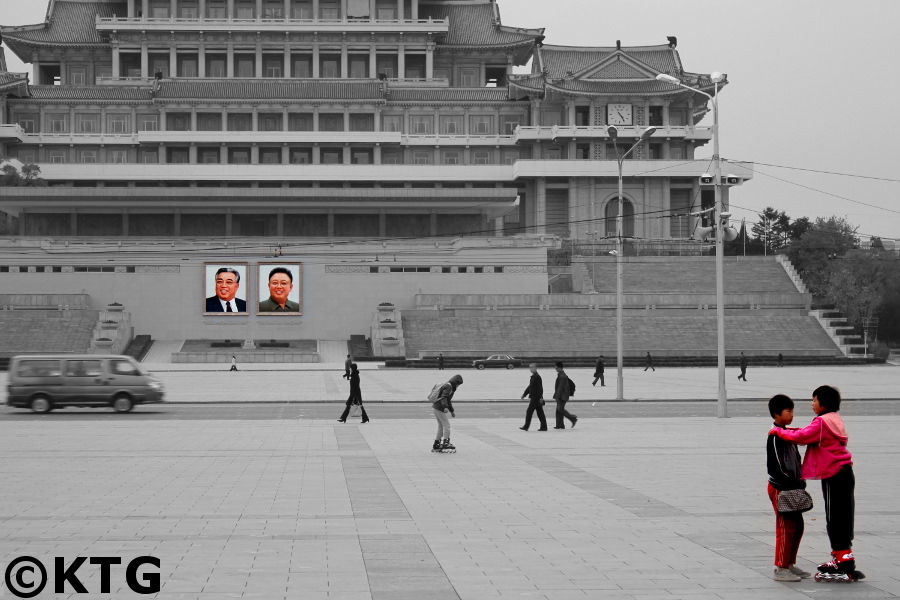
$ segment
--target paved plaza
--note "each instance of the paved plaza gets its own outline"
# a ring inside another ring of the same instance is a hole
[[[603,418],[581,403],[582,416],[574,430],[522,433],[520,418],[454,419],[455,456],[430,453],[434,419],[376,419],[364,426],[317,419],[228,420],[137,420],[128,415],[90,419],[41,418],[9,409],[0,424],[0,565],[28,555],[48,565],[49,584],[39,598],[139,598],[125,585],[125,565],[136,556],[151,555],[160,559],[160,592],[144,598],[208,600],[235,598],[320,600],[663,599],[712,600],[725,599],[900,598],[900,485],[897,438],[899,416],[854,416],[851,403],[844,410],[858,477],[855,551],[867,579],[859,584],[776,583],[771,578],[775,522],[765,492],[765,419],[700,417]],[[229,400],[313,398],[320,392],[347,396],[338,370],[268,371],[164,371],[158,368],[174,400],[211,402],[209,387],[224,380]],[[861,375],[840,369],[755,369],[748,372],[748,397],[800,380],[803,397],[827,374],[851,396],[888,397],[900,371],[889,367],[859,367]],[[435,371],[391,371],[372,368],[362,374],[366,401],[411,399],[440,374]],[[660,369],[655,374],[629,370],[626,389],[641,395],[667,390],[675,400],[685,386],[698,391],[715,369]],[[101,594],[100,567],[86,563],[76,572],[89,594],[54,593],[53,557],[77,557],[115,556],[124,563],[111,569],[111,594]],[[516,395],[524,389],[526,372],[465,372],[459,401]],[[800,564],[809,571],[828,554],[820,490],[811,484],[816,507],[807,515]],[[591,389],[588,370],[575,370],[579,395],[615,394],[614,368],[604,390]],[[806,400],[799,401],[795,425],[807,424],[812,415]],[[728,381],[733,398],[743,388]],[[0,586],[4,600],[15,596]]]

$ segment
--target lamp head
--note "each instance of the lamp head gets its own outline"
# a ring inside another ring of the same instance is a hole
[[[649,138],[656,133],[658,127],[652,126],[646,129],[642,134],[640,139],[643,141]]]
[[[616,127],[612,125],[611,125],[607,127],[607,131],[608,135],[611,139],[615,139],[617,138],[617,134],[618,132]]]
[[[715,71],[710,74],[710,78],[712,82],[717,83],[718,83],[722,82],[725,78],[725,77],[721,72]]]
[[[721,212],[720,215],[721,218],[725,219],[729,219],[732,215],[732,213],[728,212]]]
[[[656,80],[677,85],[681,85],[681,81],[675,77],[664,73],[661,73],[656,76]]]

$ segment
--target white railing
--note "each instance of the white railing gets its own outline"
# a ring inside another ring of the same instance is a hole
[[[554,140],[560,138],[609,138],[606,126],[582,126],[554,125],[552,126],[517,126],[515,134],[515,140]],[[695,138],[704,139],[712,138],[712,128],[691,126],[671,126],[657,126],[657,137]],[[618,138],[638,138],[647,127],[635,127],[618,127]]]
[[[180,26],[193,27],[203,25],[221,25],[226,26],[243,25],[252,26],[265,25],[282,26],[286,25],[297,26],[339,26],[351,28],[362,26],[404,26],[448,29],[449,25],[448,19],[378,19],[372,18],[366,19],[346,18],[328,19],[322,18],[308,19],[255,17],[257,18],[221,18],[199,17],[194,18],[166,17],[159,18],[149,17],[101,17],[97,15],[96,20],[96,26],[105,29],[134,25],[144,26],[149,25]]]
[[[16,139],[21,141],[25,134],[23,128],[19,125],[14,123],[12,124],[8,124],[0,125],[0,140],[5,139]]]

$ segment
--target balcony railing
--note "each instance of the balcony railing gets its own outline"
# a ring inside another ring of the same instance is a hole
[[[133,133],[123,133],[119,134],[107,133],[45,133],[29,133],[22,135],[20,142],[28,144],[49,144],[51,145],[69,143],[73,143],[89,145],[104,144],[133,144],[137,143],[137,134]]]
[[[281,131],[141,131],[136,136],[136,142],[141,143],[184,143],[207,144],[236,143],[280,143],[303,144],[326,143],[385,144],[401,144],[401,134],[394,132],[331,132],[315,131],[311,132]]]
[[[552,126],[518,126],[515,135],[516,141],[558,141],[609,138],[606,126],[579,126],[556,125]],[[654,139],[660,139],[665,137],[692,140],[712,140],[712,129],[706,127],[684,126],[671,126],[658,126]],[[618,138],[638,138],[648,127],[618,127]]]
[[[439,33],[449,32],[449,19],[393,19],[389,20],[375,19],[305,19],[283,18],[216,18],[202,17],[190,18],[168,17],[161,18],[143,17],[101,17],[97,15],[96,26],[98,30],[104,31],[134,29],[146,30],[189,31],[199,30],[210,31],[218,30],[229,31],[238,28],[252,28],[256,30],[284,30],[286,26],[299,31],[306,29],[320,31],[393,31]]]
[[[21,142],[25,134],[23,128],[17,124],[5,124],[0,126],[0,141],[16,141]]]
[[[515,139],[511,136],[489,135],[474,135],[426,134],[417,135],[409,134],[403,136],[402,140],[404,145],[413,146],[461,146],[465,145],[482,146],[515,146]]]

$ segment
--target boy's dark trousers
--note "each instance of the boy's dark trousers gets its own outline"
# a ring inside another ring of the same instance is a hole
[[[829,478],[821,480],[825,506],[826,527],[832,551],[838,551],[851,549],[854,536],[854,524],[855,502],[854,496],[855,478],[852,467],[848,464],[843,466],[837,474]]]
[[[540,423],[540,430],[547,430],[547,422],[540,399],[535,400],[531,399],[526,411],[526,417],[524,427],[525,430],[529,429],[532,419],[533,414],[536,412]]]
[[[566,410],[565,407],[567,401],[557,401],[556,412],[556,428],[563,429],[565,424],[564,423],[564,419],[567,418],[571,421],[574,422],[577,417]]]

